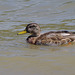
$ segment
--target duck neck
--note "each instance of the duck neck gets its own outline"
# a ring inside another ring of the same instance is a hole
[[[36,38],[40,36],[40,33],[36,33],[38,34],[34,33],[28,37],[27,40],[29,40],[31,38]]]
[[[37,37],[40,36],[40,33],[33,33],[31,36]]]

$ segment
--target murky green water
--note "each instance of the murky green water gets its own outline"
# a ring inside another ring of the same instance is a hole
[[[75,31],[75,0],[0,0],[0,74],[3,75],[75,75],[75,43],[73,43],[70,45],[54,47],[48,46],[38,46],[27,43],[25,40],[29,34],[23,35],[18,35],[17,37],[17,33],[22,30],[23,30],[26,25],[26,24],[34,22],[39,24],[41,28],[41,31],[42,33],[47,32],[53,30],[64,30]]]

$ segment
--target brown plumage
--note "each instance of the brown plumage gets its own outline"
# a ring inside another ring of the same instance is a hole
[[[36,23],[31,23],[27,25],[24,31],[23,31],[17,34],[31,33],[33,35],[31,35],[27,38],[27,42],[37,45],[47,45],[54,46],[59,45],[68,44],[70,42],[75,42],[75,32],[61,31],[55,31],[57,32],[53,31],[55,32],[51,31],[43,34],[40,34],[40,26]]]

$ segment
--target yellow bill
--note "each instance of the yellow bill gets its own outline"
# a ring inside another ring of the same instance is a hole
[[[18,35],[27,33],[26,29],[25,31],[22,31],[18,33]]]

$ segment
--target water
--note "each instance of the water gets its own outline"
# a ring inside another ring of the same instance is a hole
[[[25,40],[29,34],[23,35],[18,35],[17,37],[17,33],[24,29],[27,24],[30,23],[34,22],[39,24],[41,28],[41,31],[42,33],[54,30],[64,30],[75,31],[75,0],[0,0],[0,74],[3,75],[75,75],[75,43],[70,44],[72,45],[67,45],[55,47],[47,46],[38,46],[27,43]]]

